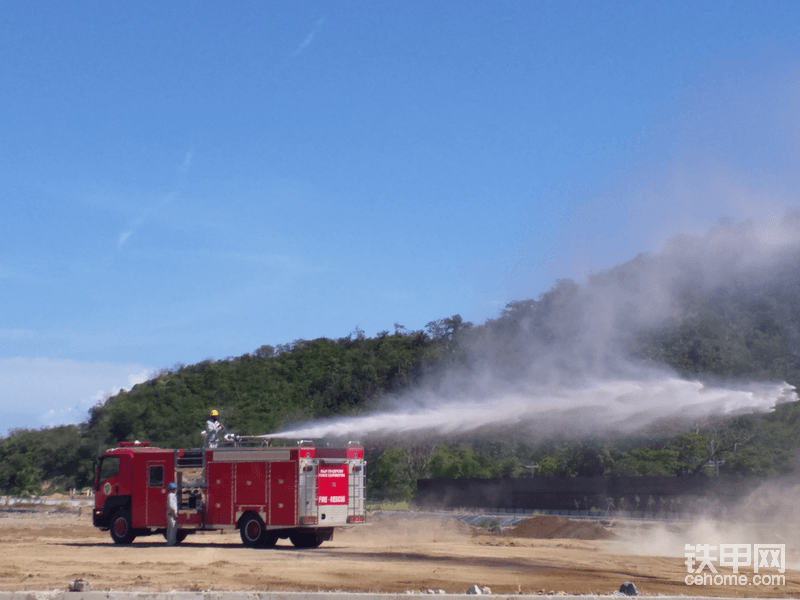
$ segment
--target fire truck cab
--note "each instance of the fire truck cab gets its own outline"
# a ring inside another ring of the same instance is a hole
[[[121,442],[101,456],[95,479],[94,526],[108,531],[116,544],[131,544],[137,536],[165,533],[168,484],[177,483],[178,505],[178,542],[199,531],[239,530],[243,544],[250,547],[273,547],[279,539],[290,539],[295,547],[312,548],[332,539],[335,527],[363,524],[365,520],[365,465],[363,447],[354,444],[343,448],[318,448],[310,442],[299,442],[297,447],[241,446],[195,449],[170,449],[153,447],[151,442]]]

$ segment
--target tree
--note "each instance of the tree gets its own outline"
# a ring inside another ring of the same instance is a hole
[[[261,345],[254,353],[255,358],[266,359],[271,358],[275,356],[275,348],[270,345]]]
[[[639,447],[623,453],[621,458],[615,461],[611,469],[611,474],[618,476],[674,476],[678,467],[678,451],[672,448],[651,449],[646,447]]]
[[[539,460],[537,472],[539,476],[548,477],[562,476],[564,473],[561,462],[557,457],[548,455],[543,457]]]
[[[33,457],[26,454],[14,454],[0,462],[0,487],[6,494],[14,496],[27,496],[39,494],[41,490],[42,472],[37,466]]]
[[[464,445],[452,447],[441,445],[434,451],[429,464],[429,470],[433,478],[450,478],[454,479],[467,478],[483,478],[489,476],[479,461],[474,451],[471,447]]]
[[[392,446],[383,451],[375,461],[375,467],[368,473],[368,494],[371,498],[391,500],[399,500],[410,501],[416,488],[416,477],[410,466],[410,454],[407,448],[400,446]]]
[[[696,469],[705,465],[707,461],[707,449],[709,441],[705,435],[697,432],[682,434],[676,437],[670,444],[677,452],[677,461],[678,465],[677,470],[677,475],[687,475],[695,473]]]
[[[719,475],[719,465],[728,458],[742,451],[758,435],[759,425],[756,421],[742,417],[720,425],[709,432],[707,448],[706,461],[709,465],[713,463],[716,475]],[[705,466],[699,463],[695,469],[696,474]]]

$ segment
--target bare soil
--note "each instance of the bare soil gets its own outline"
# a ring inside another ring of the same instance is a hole
[[[131,546],[114,546],[108,533],[92,528],[90,510],[52,510],[48,512],[0,512],[0,591],[66,589],[68,583],[81,577],[97,590],[156,591],[182,590],[187,591],[213,590],[282,591],[286,590],[390,592],[444,590],[449,593],[464,593],[471,584],[490,587],[493,593],[536,593],[603,594],[616,591],[624,581],[633,581],[642,595],[672,594],[738,597],[800,597],[800,572],[786,569],[786,585],[769,587],[687,586],[683,553],[679,552],[667,556],[630,554],[626,540],[647,537],[646,529],[622,531],[595,523],[572,521],[558,517],[537,517],[503,532],[489,532],[450,518],[373,516],[369,525],[337,531],[334,540],[312,550],[298,550],[282,539],[275,549],[251,549],[243,547],[237,532],[196,534],[177,547],[167,547],[160,536],[138,538]]]

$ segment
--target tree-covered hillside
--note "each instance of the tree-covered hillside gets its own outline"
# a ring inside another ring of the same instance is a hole
[[[198,434],[212,408],[219,410],[228,428],[242,435],[253,435],[274,431],[286,422],[361,411],[381,395],[407,386],[419,378],[432,357],[433,340],[423,332],[384,334],[368,339],[358,332],[353,336],[340,339],[299,340],[290,345],[273,348],[267,345],[248,355],[217,361],[207,360],[195,365],[177,367],[131,389],[92,409],[88,425],[89,433],[105,445],[127,439],[147,439],[159,444],[187,447],[201,443]]]
[[[538,299],[510,303],[497,318],[474,327],[457,316],[430,322],[424,331],[396,330],[368,338],[360,331],[341,339],[298,340],[291,344],[262,347],[243,356],[174,367],[92,408],[85,424],[32,431],[16,431],[0,442],[0,489],[6,492],[35,491],[43,481],[61,487],[83,487],[91,481],[93,459],[120,440],[145,439],[167,446],[190,447],[201,445],[199,432],[210,409],[219,409],[226,427],[240,434],[262,434],[313,418],[367,413],[398,394],[454,373],[491,372],[498,381],[572,379],[630,369],[632,365],[663,365],[690,379],[781,381],[800,386],[800,255],[785,253],[768,263],[744,262],[747,268],[731,267],[744,261],[732,251],[719,252],[709,269],[687,259],[683,245],[671,254],[638,258],[580,284],[564,280]],[[370,493],[374,496],[407,497],[417,476],[478,477],[577,475],[692,475],[784,473],[792,469],[800,438],[800,406],[791,402],[766,415],[740,415],[734,419],[704,418],[677,434],[556,440],[467,438],[388,445],[378,440],[368,445]]]
[[[359,413],[384,395],[411,385],[442,359],[437,348],[447,334],[445,325],[438,340],[423,331],[407,332],[399,325],[393,335],[385,332],[368,339],[359,330],[347,338],[304,340],[276,347],[266,346],[239,357],[165,369],[146,382],[118,394],[92,408],[87,422],[78,426],[12,431],[9,437],[0,441],[0,490],[11,492],[34,489],[45,480],[61,488],[86,486],[92,480],[92,464],[103,450],[123,440],[145,439],[169,447],[195,447],[203,444],[199,434],[211,408],[219,410],[226,426],[241,435],[273,432],[286,423],[322,416]],[[431,332],[440,329],[446,320],[430,323]]]

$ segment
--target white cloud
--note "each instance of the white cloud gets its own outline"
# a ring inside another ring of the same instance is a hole
[[[312,44],[316,35],[322,28],[325,22],[325,18],[321,17],[315,22],[313,27],[311,31],[301,43],[297,49],[294,54],[296,56]]]
[[[0,435],[6,435],[10,429],[19,427],[38,428],[86,421],[88,410],[109,393],[114,394],[124,387],[128,389],[137,383],[146,381],[153,368],[139,364],[115,364],[99,362],[82,362],[64,359],[15,357],[0,359],[0,406],[3,416],[3,426]]]
[[[118,246],[122,247],[121,246],[126,242],[128,238],[132,235],[133,231],[126,231],[119,235]]]

